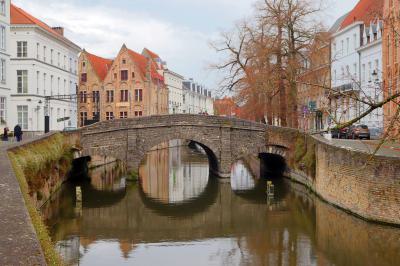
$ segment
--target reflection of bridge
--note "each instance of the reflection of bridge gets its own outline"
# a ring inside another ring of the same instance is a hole
[[[210,160],[211,170],[223,177],[229,177],[232,163],[249,154],[272,153],[285,156],[287,147],[281,143],[268,143],[267,130],[274,130],[262,124],[231,118],[211,116],[191,115],[166,115],[164,116],[152,116],[133,119],[106,121],[82,129],[82,137],[83,155],[88,156],[98,156],[115,158],[127,163],[129,169],[136,170],[147,152],[152,148],[161,143],[176,139],[190,140],[195,142],[205,150]]]

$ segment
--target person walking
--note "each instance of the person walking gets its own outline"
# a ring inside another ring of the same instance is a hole
[[[3,135],[3,141],[8,141],[8,134],[9,130],[7,126],[4,128]]]
[[[21,127],[17,124],[14,129],[14,134],[18,143],[19,142],[23,139],[22,138],[23,133]]]

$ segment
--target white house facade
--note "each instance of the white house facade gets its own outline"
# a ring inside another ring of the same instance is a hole
[[[12,125],[19,124],[24,131],[43,132],[45,125],[44,118],[46,114],[50,116],[50,131],[62,130],[67,127],[77,127],[77,113],[76,90],[78,81],[77,70],[78,55],[80,51],[79,47],[64,37],[64,29],[60,27],[52,28],[27,13],[23,10],[12,5],[11,10],[11,47],[10,82],[12,90],[11,96],[10,121]]]
[[[213,100],[212,96],[211,91],[206,89],[202,86],[196,83],[195,83],[193,79],[188,80],[183,82],[184,100],[183,98],[184,108],[183,113],[195,114],[206,113],[209,115],[213,115],[214,113]]]
[[[9,113],[10,103],[10,96],[11,92],[10,87],[9,67],[10,59],[10,0],[1,0],[0,3],[0,129],[2,134],[2,129],[6,126],[10,127],[9,121],[10,111]]]
[[[383,0],[376,0],[375,5],[368,5],[368,0],[360,0],[353,10],[346,15],[332,34],[331,45],[331,85],[332,91],[330,94],[332,115],[336,121],[341,123],[349,121],[359,116],[368,109],[368,105],[361,102],[377,103],[383,99],[382,82],[382,42],[383,22],[380,18],[382,12]],[[383,109],[377,109],[360,120],[358,123],[367,125],[370,128],[375,128],[379,133],[383,128]]]
[[[333,34],[332,38],[331,65],[331,78],[332,76],[331,86],[332,90],[340,92],[332,96],[332,108],[336,121],[341,122],[348,121],[350,118],[355,117],[358,112],[357,107],[357,103],[350,95],[358,94],[360,89],[358,79],[359,81],[359,54],[357,50],[360,46],[360,29],[363,24],[362,22],[357,22]]]
[[[382,43],[383,21],[376,21],[370,23],[369,27],[364,27],[363,34],[363,45],[358,50],[360,57],[361,74],[360,72],[361,96],[362,100],[367,102],[376,103],[381,102],[383,99],[382,78],[383,74],[382,61],[383,57],[382,48]],[[374,128],[381,132],[383,131],[384,123],[383,107],[375,110],[365,117],[361,119],[360,123],[366,125],[370,128]],[[369,106],[361,103],[359,109],[361,113],[366,112]]]
[[[183,86],[184,77],[168,69],[164,71],[164,77],[165,83],[168,89],[168,96],[169,114],[179,114],[183,113],[184,109],[183,99],[184,95]]]

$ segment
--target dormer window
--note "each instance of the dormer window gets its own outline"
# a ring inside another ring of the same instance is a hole
[[[126,59],[122,59],[122,64],[126,64]]]

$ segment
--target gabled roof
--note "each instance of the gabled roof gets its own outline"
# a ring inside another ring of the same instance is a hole
[[[162,62],[162,61],[159,55],[146,48],[144,48],[142,54],[147,54],[155,64],[156,69],[160,70],[164,70],[164,68]]]
[[[340,29],[343,29],[352,24],[355,22],[362,22],[366,25],[368,26],[369,25],[371,21],[375,20],[377,18],[382,18],[384,2],[384,0],[360,0],[353,10],[350,12],[341,24]]]
[[[146,48],[144,48],[144,51],[147,52],[152,59],[160,59],[159,55]]]
[[[341,25],[345,19],[348,15],[350,13],[346,13],[346,14],[342,16],[338,19],[335,22],[329,30],[330,33],[334,33],[338,31],[339,30]]]
[[[135,51],[128,49],[128,52],[133,61],[136,63],[140,70],[143,77],[147,77],[146,76],[148,61],[149,59],[145,57],[145,56],[135,52]],[[151,63],[151,76],[153,79],[157,79],[161,81],[164,81],[164,77],[157,72],[157,66],[155,62],[153,60]]]
[[[104,80],[107,75],[108,72],[111,67],[113,60],[103,58],[89,53],[85,51],[85,53],[93,68],[100,79],[102,81]]]
[[[73,44],[73,43],[58,32],[42,21],[36,18],[22,9],[12,4],[11,3],[10,10],[10,17],[11,15],[10,21],[11,25],[34,25],[38,26],[49,33],[56,37]]]

